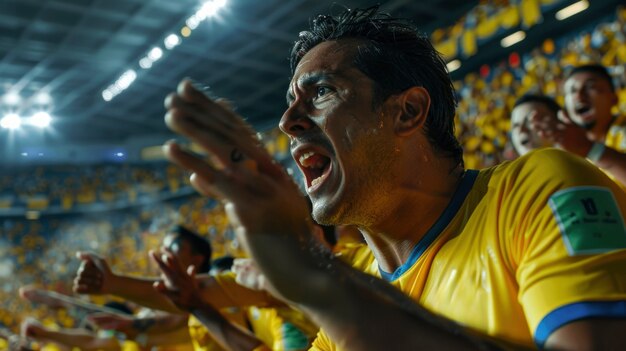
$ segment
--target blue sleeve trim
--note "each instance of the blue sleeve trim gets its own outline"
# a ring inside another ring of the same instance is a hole
[[[580,319],[606,317],[612,318],[617,317],[626,317],[626,301],[589,301],[570,304],[560,307],[547,314],[540,322],[535,332],[534,340],[538,348],[542,349],[549,336],[556,330],[562,326],[569,323]]]

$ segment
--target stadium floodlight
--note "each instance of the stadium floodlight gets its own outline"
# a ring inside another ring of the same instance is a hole
[[[170,50],[177,46],[181,43],[181,40],[179,36],[175,34],[169,34],[164,40],[164,45],[166,49]]]
[[[191,33],[191,29],[189,27],[185,26],[182,28],[181,28],[180,32],[183,37],[189,37]]]
[[[560,21],[570,17],[581,12],[585,10],[589,7],[589,2],[586,0],[581,0],[564,8],[560,10],[555,14],[555,18]]]
[[[447,63],[447,68],[450,73],[454,71],[455,71],[461,67],[461,61],[457,59],[456,59]]]
[[[34,98],[35,103],[39,104],[40,105],[47,105],[51,103],[52,99],[50,95],[46,92],[39,92]]]
[[[190,16],[185,22],[187,27],[192,30],[196,29],[201,21],[195,13],[194,15]]]
[[[206,1],[201,7],[195,14],[198,18],[198,19],[203,20],[216,14],[219,8],[219,5],[214,1]]]
[[[509,47],[525,39],[527,34],[523,31],[518,31],[506,37],[501,40],[501,45],[504,49],[505,48]]]
[[[16,93],[12,92],[11,92],[4,95],[3,100],[5,104],[10,106],[14,106],[20,103],[21,99],[20,95]]]
[[[116,82],[115,85],[116,86],[120,88],[120,92],[128,88],[136,78],[136,73],[133,69],[125,71]]]
[[[139,62],[140,67],[144,69],[148,69],[152,67],[153,62],[150,58],[146,57],[143,57]]]
[[[6,115],[0,120],[0,127],[4,128],[5,129],[18,129],[21,125],[21,119],[19,115],[15,113],[10,113]]]
[[[103,100],[107,101],[111,101],[114,97],[118,95],[126,89],[133,83],[137,76],[136,72],[130,68],[122,74],[117,80],[114,84],[112,84],[106,89],[102,92],[102,96]]]
[[[49,126],[51,122],[52,119],[48,112],[43,111],[42,111],[35,113],[31,118],[31,124],[41,128],[45,128]]]
[[[158,60],[162,57],[163,53],[162,49],[158,47],[155,47],[151,49],[147,56],[148,58],[154,62]]]
[[[166,50],[171,50],[182,43],[183,39],[189,37],[194,30],[205,20],[209,17],[216,15],[220,8],[226,6],[228,0],[205,0],[202,4],[192,15],[185,20],[185,24],[180,30],[180,35],[172,33],[168,34],[163,40],[163,45]],[[116,81],[101,92],[101,95],[104,101],[108,102],[124,91],[137,77],[136,72],[132,69],[127,71]],[[140,68],[146,70],[151,68],[153,64],[164,56],[164,51],[160,46],[155,46],[144,56],[139,59],[138,64]]]

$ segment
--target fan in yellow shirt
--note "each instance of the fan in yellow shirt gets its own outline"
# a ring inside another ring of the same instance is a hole
[[[386,272],[380,269],[375,261],[353,260],[355,268],[380,277],[396,286],[433,313],[457,322],[463,326],[518,345],[542,347],[549,335],[563,325],[584,318],[626,316],[626,240],[623,217],[626,206],[626,196],[615,183],[582,160],[553,148],[533,152],[515,161],[480,171],[468,170],[448,207],[419,243],[414,247],[408,260],[393,272]],[[313,350],[336,350],[334,343],[322,332],[314,344]],[[565,173],[570,177],[558,177]]]

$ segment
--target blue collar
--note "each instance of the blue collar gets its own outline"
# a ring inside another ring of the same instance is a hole
[[[472,188],[479,172],[478,170],[466,170],[462,179],[452,198],[444,211],[437,220],[418,243],[414,247],[407,261],[399,267],[392,273],[384,272],[379,265],[379,270],[382,278],[389,282],[396,280],[414,264],[447,226],[454,217],[460,208],[466,197]]]

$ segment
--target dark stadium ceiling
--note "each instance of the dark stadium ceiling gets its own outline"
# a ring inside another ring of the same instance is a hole
[[[0,129],[0,146],[9,141],[23,145],[31,143],[49,145],[122,142],[130,137],[167,134],[163,121],[163,99],[183,77],[189,77],[210,87],[212,94],[234,100],[239,112],[260,130],[275,126],[285,106],[284,98],[289,72],[286,59],[291,45],[299,31],[307,27],[311,15],[340,9],[337,3],[349,7],[367,7],[381,1],[351,0],[336,2],[316,0],[229,0],[216,16],[203,22],[173,50],[164,50],[163,57],[147,70],[140,68],[137,62],[156,45],[163,48],[163,39],[170,33],[179,34],[186,20],[201,6],[200,0],[0,0],[0,98],[9,92],[16,92],[21,96],[24,110],[31,110],[36,96],[43,91],[51,96],[52,131],[12,134],[5,129]],[[382,3],[382,8],[396,15],[413,18],[424,31],[451,24],[475,5],[477,1],[455,0],[438,0],[422,1],[396,0]],[[136,78],[129,88],[108,102],[103,99],[102,92],[130,68],[137,72]],[[598,2],[605,4],[593,16],[610,13],[620,1],[593,1],[591,11]],[[471,60],[474,64],[487,62],[503,52],[494,51],[487,56],[480,54]],[[547,29],[563,32],[575,28],[575,21],[557,28],[545,23]],[[535,42],[555,33],[538,33]]]

